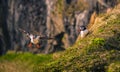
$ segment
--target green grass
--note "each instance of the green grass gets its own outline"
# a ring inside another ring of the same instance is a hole
[[[5,55],[0,57],[0,62],[5,60],[10,61],[14,60],[17,56],[17,54],[7,54]]]
[[[12,65],[14,67],[18,70],[16,71],[28,72],[32,72],[36,66],[48,63],[48,62],[52,61],[52,55],[51,54],[47,55],[43,54],[39,54],[35,55],[37,54],[26,53],[28,52],[24,53],[19,53],[17,54],[13,52],[9,52],[11,53],[7,53],[7,54],[0,57],[0,62],[1,66],[0,64],[0,70],[4,71],[2,72],[6,72],[10,71],[11,72],[15,70],[16,69],[9,69]],[[3,68],[4,67],[6,68]]]
[[[38,55],[30,53],[23,53],[19,54],[13,53],[8,53],[5,55],[0,57],[0,62],[5,60],[8,61],[18,60],[18,59],[22,61],[29,61],[35,63],[41,63],[46,61],[50,61],[48,60],[52,59],[51,55],[39,54]]]

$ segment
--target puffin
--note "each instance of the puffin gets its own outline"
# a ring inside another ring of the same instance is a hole
[[[39,35],[35,35],[25,31],[26,30],[24,30],[20,28],[19,29],[20,31],[26,34],[26,35],[29,39],[30,41],[28,45],[29,48],[32,48],[34,45],[36,48],[40,48],[40,39],[43,38]]]
[[[80,26],[79,28],[79,32],[82,39],[83,38],[88,34],[88,31],[86,27],[84,26]]]
[[[34,46],[35,44],[36,48],[40,48],[40,43],[39,45],[40,41],[40,36],[38,35],[36,36],[32,34],[28,34],[30,35],[27,34],[29,38],[30,38],[30,44],[29,42],[28,47],[32,47],[33,44]]]

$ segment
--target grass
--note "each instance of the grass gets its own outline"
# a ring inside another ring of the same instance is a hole
[[[6,55],[0,57],[0,62],[1,66],[0,64],[0,70],[2,70],[4,72],[14,72],[15,69],[11,69],[10,66],[12,66],[16,68],[17,70],[15,71],[28,72],[32,72],[34,70],[34,66],[35,67],[39,64],[40,65],[50,62],[52,59],[52,55],[48,54],[50,55],[41,54],[35,55],[37,54],[25,53],[21,53],[17,54],[13,52],[9,52],[11,53],[7,53]]]
[[[26,61],[31,60],[31,62],[38,63],[48,61],[50,58],[51,60],[51,55],[47,55],[41,54],[36,55],[31,53],[24,53],[20,54],[12,53],[8,53],[5,55],[0,57],[0,61],[4,61],[5,60],[10,61],[17,60],[18,59],[22,61]],[[33,61],[36,60],[35,62]]]
[[[120,62],[114,62],[110,64],[107,71],[110,72],[120,72]]]

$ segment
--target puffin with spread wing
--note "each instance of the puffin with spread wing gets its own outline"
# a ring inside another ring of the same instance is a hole
[[[32,48],[33,44],[36,48],[40,48],[40,40],[43,39],[52,39],[54,38],[42,37],[39,35],[34,35],[25,31],[25,30],[19,28],[20,31],[26,34],[26,35],[30,40],[30,41],[28,45],[29,48]]]

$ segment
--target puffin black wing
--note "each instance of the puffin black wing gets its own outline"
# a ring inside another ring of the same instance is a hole
[[[31,33],[27,32],[24,30],[20,28],[18,30],[21,32],[25,33],[28,37],[30,34]]]
[[[18,29],[21,33],[22,32],[26,34],[27,34],[29,33],[24,30],[20,28]]]

